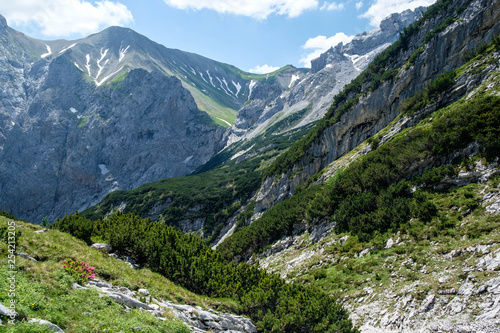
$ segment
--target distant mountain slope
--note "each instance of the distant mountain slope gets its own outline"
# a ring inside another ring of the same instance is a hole
[[[169,177],[186,175],[205,162],[226,145],[225,129],[233,123],[238,109],[248,101],[254,87],[259,83],[289,86],[294,76],[306,71],[288,66],[267,75],[249,74],[230,65],[217,62],[198,55],[164,47],[129,29],[113,27],[88,37],[73,41],[60,40],[46,41],[33,39],[8,27],[5,19],[0,16],[0,76],[5,84],[1,89],[0,121],[2,125],[0,132],[1,182],[0,207],[24,218],[39,221],[46,216],[51,219],[96,203],[109,191],[135,188],[144,183]]]
[[[289,129],[297,128],[321,119],[330,106],[334,96],[347,84],[364,70],[373,59],[381,52],[398,39],[400,33],[420,16],[425,8],[419,7],[412,11],[408,10],[401,13],[392,14],[382,21],[379,28],[356,35],[353,40],[345,45],[341,43],[334,48],[329,49],[318,58],[312,61],[312,69],[306,73],[294,72],[290,73],[291,79],[288,85],[273,85],[268,82],[256,83],[248,102],[240,110],[229,135],[228,144],[244,139],[249,139],[258,135],[278,121],[303,110],[308,110]]]
[[[308,179],[379,131],[401,114],[405,102],[440,74],[460,67],[466,60],[465,55],[482,43],[488,43],[500,30],[498,10],[498,1],[472,1],[473,5],[468,6],[471,1],[448,1],[439,1],[440,6],[426,11],[421,19],[404,30],[399,40],[376,58],[362,73],[334,98],[334,102],[325,116],[314,129],[275,161],[272,167],[267,170],[267,177],[260,192],[256,207],[258,211],[264,211],[271,206],[289,196]],[[447,103],[462,96],[467,90],[465,86],[445,96],[443,103]]]

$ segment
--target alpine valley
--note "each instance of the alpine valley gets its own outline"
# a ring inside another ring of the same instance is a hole
[[[438,0],[433,6],[393,14],[382,21],[379,28],[355,36],[350,43],[337,45],[313,60],[311,70],[287,66],[267,75],[257,75],[198,55],[164,47],[127,28],[113,27],[79,40],[37,41],[9,27],[0,15],[0,253],[0,290],[10,289],[8,258],[16,261],[16,295],[0,294],[0,318],[6,332],[124,332],[132,330],[159,332],[500,332],[500,0]],[[74,274],[81,267],[93,275]],[[8,309],[13,298],[17,306]]]

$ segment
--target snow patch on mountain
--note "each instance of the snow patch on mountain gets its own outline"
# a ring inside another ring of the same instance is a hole
[[[211,84],[215,89],[215,86],[213,82],[213,78],[211,76],[208,69],[207,71],[206,69],[206,72],[209,78]]]
[[[224,88],[223,83],[224,82],[220,80],[219,77],[216,77],[220,84],[220,86],[224,92],[228,95],[230,95],[230,93],[228,93],[228,91]],[[226,85],[227,87],[227,82]]]
[[[222,81],[225,85],[228,92],[229,90],[230,94],[231,94],[235,95],[234,94],[231,89],[230,89],[226,80],[224,76],[222,80]]]
[[[96,79],[94,79],[94,81],[98,87],[99,86],[103,84],[101,83],[103,83],[107,80],[112,76],[119,72],[120,71],[125,67],[123,66],[121,67],[117,70],[109,75],[105,77],[100,81],[98,81],[96,77]]]
[[[292,75],[291,81],[290,82],[288,86],[288,88],[291,88],[293,85],[295,81],[296,81],[301,77],[297,75]]]
[[[241,89],[242,88],[240,83],[234,82],[234,80],[232,80],[233,85],[235,86],[237,90],[235,96],[239,96],[238,95]]]
[[[50,46],[46,44],[47,51],[48,52],[43,54],[42,53],[41,58],[44,58],[52,54],[52,52]]]
[[[254,80],[251,80],[250,84],[249,85],[249,92],[248,99],[246,100],[250,100],[250,99],[252,92],[258,81]]]
[[[103,175],[105,175],[110,172],[107,168],[108,167],[104,164],[99,164],[98,167],[100,168],[102,176]]]
[[[126,48],[122,48],[122,46],[120,46],[119,53],[119,62],[121,62],[125,56],[130,46],[129,44]]]
[[[69,46],[60,51],[59,50],[59,54],[61,54],[77,45],[77,43],[74,43]]]
[[[203,80],[204,81],[208,84],[208,83],[204,77],[203,78],[203,73],[199,72],[198,73]]]
[[[90,63],[90,54],[86,54],[86,64],[85,66],[87,70],[89,76],[91,76]]]

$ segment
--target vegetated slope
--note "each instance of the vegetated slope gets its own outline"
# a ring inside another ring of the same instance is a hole
[[[334,224],[323,225],[323,230],[317,229],[283,239],[258,256],[257,264],[262,268],[278,274],[287,279],[318,286],[339,297],[350,313],[350,317],[362,332],[392,331],[419,332],[425,329],[453,332],[473,331],[494,332],[498,331],[498,289],[500,285],[498,274],[500,250],[499,176],[488,181],[436,191],[428,187],[425,192],[436,209],[436,216],[428,223],[423,224],[418,220],[411,222],[408,228],[400,232],[393,230],[367,242],[360,241],[357,237],[349,234],[330,232]],[[487,170],[487,166],[477,160],[460,168],[463,176],[472,177]],[[456,180],[467,181],[466,177]]]
[[[200,305],[204,308],[210,307],[228,311],[235,310],[234,303],[211,299],[194,294],[168,280],[162,276],[147,269],[134,270],[124,262],[118,260],[89,246],[83,242],[65,233],[53,229],[43,233],[40,226],[0,216],[0,265],[1,285],[0,303],[8,308],[14,299],[17,315],[13,325],[8,324],[9,316],[1,316],[2,324],[1,332],[54,332],[48,326],[28,322],[33,319],[46,320],[56,325],[66,332],[123,332],[139,328],[148,332],[190,332],[188,328],[168,310],[162,309],[161,316],[164,320],[158,319],[150,312],[127,309],[111,298],[101,297],[98,291],[92,288],[84,289],[73,287],[74,283],[82,283],[79,279],[64,269],[61,261],[70,258],[77,261],[82,261],[94,267],[96,277],[99,281],[126,288],[136,293],[139,288],[146,288],[155,299]],[[15,285],[14,292],[11,291],[11,281]],[[12,251],[17,253],[11,260]],[[10,280],[15,273],[15,280]],[[15,237],[15,243],[10,241]],[[14,261],[16,265],[10,266]]]
[[[220,253],[209,248],[196,236],[182,234],[179,230],[161,223],[154,223],[131,214],[124,214],[118,212],[102,220],[90,221],[78,215],[67,216],[53,224],[53,228],[68,232],[89,243],[93,237],[100,237],[117,251],[125,251],[135,258],[139,263],[192,291],[207,296],[228,298],[236,301],[240,312],[247,315],[254,320],[259,331],[268,332],[357,332],[348,319],[348,314],[337,304],[337,299],[315,288],[293,283],[289,284],[277,276],[266,273],[253,266],[244,263],[236,264],[223,258]]]
[[[310,133],[278,158],[267,172],[265,181],[256,204],[256,212],[264,211],[284,198],[289,197],[295,189],[336,159],[354,148],[359,144],[386,126],[400,114],[402,103],[427,85],[432,80],[445,71],[451,71],[461,66],[465,61],[463,55],[484,42],[488,43],[494,35],[500,33],[498,1],[465,1],[439,1],[428,9],[419,20],[405,29],[399,40],[383,52],[352,82],[338,95],[334,98],[334,102],[328,113]],[[463,87],[442,100],[449,103],[452,98],[459,98],[467,89]],[[285,193],[278,189],[287,189]]]
[[[460,332],[465,330],[494,332],[499,328],[497,323],[500,281],[498,274],[500,251],[500,168],[498,164],[500,148],[500,69],[500,37],[496,37],[496,42],[480,47],[483,51],[457,72],[469,78],[484,77],[483,83],[457,102],[429,114],[422,120],[397,134],[401,119],[384,130],[379,137],[364,143],[359,150],[369,150],[370,144],[374,150],[348,164],[359,152],[342,157],[336,166],[336,177],[327,181],[324,188],[315,192],[316,206],[309,202],[310,218],[318,218],[319,222],[310,221],[306,232],[294,234],[282,239],[253,257],[250,261],[289,280],[306,282],[339,296],[351,312],[351,318],[364,331],[389,330],[420,331],[424,329]],[[336,197],[330,195],[347,184],[358,194],[331,202]],[[403,196],[397,195],[394,188],[412,187]],[[397,171],[411,179],[398,181],[393,171]],[[324,217],[317,213],[320,206],[324,211],[336,207]],[[388,187],[379,182],[382,178],[393,184]],[[378,179],[378,191],[369,177]],[[379,147],[373,146],[380,139]]]
[[[391,94],[390,86],[404,96],[397,82],[402,81],[406,87],[405,79],[391,79],[384,84],[377,81],[377,76],[366,83],[357,79],[336,99],[337,103],[346,96],[346,92],[364,87],[372,92],[358,95],[338,108],[332,107],[331,118],[326,117],[303,139],[279,157],[267,171],[268,178],[258,194],[254,212],[261,212],[266,207],[273,206],[262,217],[225,240],[218,248],[227,258],[248,259],[256,251],[286,235],[290,235],[294,229],[304,229],[307,225],[326,218],[336,221],[338,230],[352,232],[362,239],[369,239],[375,234],[405,225],[411,218],[430,219],[434,209],[419,192],[410,191],[412,183],[406,180],[420,174],[426,169],[448,163],[457,157],[465,155],[464,150],[470,144],[490,159],[497,155],[498,141],[496,119],[498,99],[495,95],[479,98],[453,110],[449,117],[456,117],[455,121],[441,119],[434,122],[434,132],[421,129],[407,132],[405,136],[366,155],[335,175],[334,180],[324,185],[307,185],[322,175],[317,175],[288,199],[278,204],[275,202],[285,199],[293,189],[321,169],[321,165],[341,149],[335,144],[336,139],[347,149],[376,128],[381,118],[372,118],[378,114],[385,112],[385,100],[377,104],[366,104],[365,100],[384,93]],[[394,112],[406,114],[406,118],[384,140],[403,128],[419,121],[421,117],[471,92],[489,73],[497,68],[496,54],[489,54],[498,49],[499,41],[497,37],[489,46],[482,46],[477,49],[480,53],[488,52],[488,57],[473,76],[459,72],[450,71],[436,77],[411,98],[407,98]],[[447,12],[469,18],[475,13],[474,29],[481,29],[477,26],[487,26],[494,31],[498,28],[498,21],[492,21],[488,14],[496,15],[492,8],[499,6],[497,2],[479,8],[474,1],[470,7],[464,7],[458,2],[439,2],[428,10],[414,28],[410,25],[410,32],[436,16],[445,21]],[[371,66],[378,66],[393,53],[400,54],[403,47],[404,34],[401,41],[382,54]],[[465,30],[472,28],[459,20],[439,35],[446,38],[447,34],[460,34],[461,24],[465,24]],[[295,160],[302,162],[280,176],[270,177],[274,173],[283,170]],[[341,141],[334,133],[345,131],[347,137]],[[437,178],[445,177],[445,169],[437,169]],[[360,78],[370,78],[372,73],[370,67]],[[405,64],[401,73],[419,65]],[[371,139],[375,146],[382,140],[380,136]],[[481,30],[488,41],[491,30]],[[365,114],[371,114],[372,122],[366,122]],[[428,27],[432,35],[436,35],[434,27]],[[439,31],[445,28],[437,21]],[[450,59],[460,58],[450,53]],[[358,127],[349,127],[354,123],[360,123]],[[411,37],[406,43],[414,44]]]
[[[500,39],[498,35],[461,54],[464,66],[437,76],[399,106],[400,114],[391,124],[333,163],[296,190],[290,198],[276,204],[249,226],[243,228],[217,247],[227,257],[250,262],[292,281],[299,281],[318,286],[342,298],[342,302],[351,310],[351,319],[366,332],[397,330],[410,332],[423,330],[460,332],[465,330],[495,332],[498,328],[499,250],[500,203],[498,182],[500,150]]]

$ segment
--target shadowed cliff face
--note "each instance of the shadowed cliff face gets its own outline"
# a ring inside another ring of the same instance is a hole
[[[108,84],[98,85],[74,63],[71,49],[48,61],[38,55],[45,46],[3,25],[0,34],[0,77],[5,83],[0,92],[0,208],[28,220],[39,222],[46,216],[51,219],[85,208],[97,202],[112,190],[133,188],[145,183],[164,178],[185,175],[206,161],[224,146],[224,128],[217,127],[206,113],[199,111],[193,98],[177,78],[166,76],[158,71],[135,69]]]

